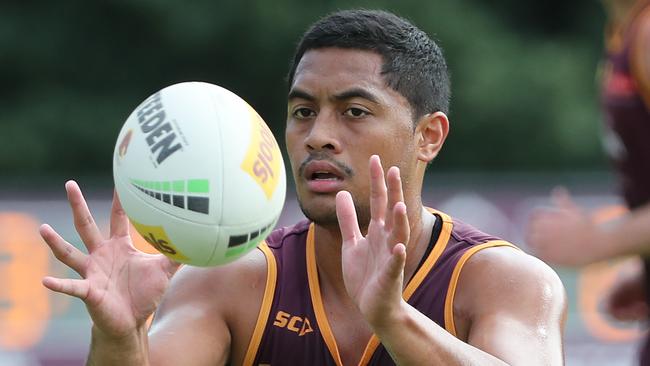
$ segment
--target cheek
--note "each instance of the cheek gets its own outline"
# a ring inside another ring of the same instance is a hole
[[[298,135],[296,129],[290,125],[288,125],[285,130],[285,145],[287,153],[291,163],[292,167],[294,166],[294,161],[300,159],[295,155],[299,152],[298,148],[301,140]]]

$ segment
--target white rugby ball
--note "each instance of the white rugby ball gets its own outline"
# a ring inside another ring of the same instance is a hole
[[[210,266],[228,263],[240,257],[254,248],[272,231],[280,215],[284,203],[286,188],[285,168],[279,147],[271,131],[256,111],[237,95],[219,86],[201,82],[185,82],[166,87],[143,101],[129,116],[119,134],[114,153],[113,170],[115,187],[125,212],[138,232],[154,247],[173,260],[197,266]]]

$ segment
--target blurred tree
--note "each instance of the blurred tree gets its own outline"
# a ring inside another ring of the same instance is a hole
[[[307,25],[326,12],[349,7],[386,8],[406,17],[438,39],[446,53],[452,74],[452,133],[435,169],[439,171],[462,170],[526,170],[590,168],[603,166],[597,133],[592,123],[598,116],[594,75],[600,47],[600,26],[603,20],[599,5],[586,0],[574,1],[454,0],[390,2],[386,0],[366,1],[327,0],[308,2],[294,0],[222,2],[199,0],[188,2],[133,1],[121,0],[90,2],[78,0],[59,2],[39,1],[3,3],[0,12],[0,145],[0,174],[8,176],[65,176],[94,175],[105,178],[111,175],[111,152],[121,124],[140,101],[159,88],[181,81],[201,80],[225,86],[249,101],[271,126],[279,140],[283,140],[286,86],[284,77],[293,48]]]

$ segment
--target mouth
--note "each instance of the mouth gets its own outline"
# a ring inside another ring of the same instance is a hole
[[[303,176],[307,181],[316,180],[343,180],[344,174],[334,165],[326,161],[315,161],[315,160],[306,164],[303,172]]]
[[[336,166],[326,161],[318,161],[314,160],[306,164],[302,176],[307,181],[307,185],[311,191],[319,193],[328,193],[341,190],[342,185],[346,175]]]

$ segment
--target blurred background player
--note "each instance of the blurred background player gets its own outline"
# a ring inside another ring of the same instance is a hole
[[[641,255],[645,266],[639,266],[633,274],[620,279],[608,299],[608,311],[616,318],[622,320],[648,320],[650,258],[650,0],[603,0],[608,19],[605,29],[605,42],[606,52],[602,77],[602,95],[601,99],[605,120],[604,146],[619,175],[622,193],[630,211],[628,215],[609,225],[600,225],[590,215],[575,204],[566,190],[562,188],[554,190],[552,197],[555,207],[551,210],[538,210],[531,218],[526,241],[542,259],[559,265],[578,266],[625,255]],[[641,355],[641,364],[650,366],[650,343],[646,343]]]

